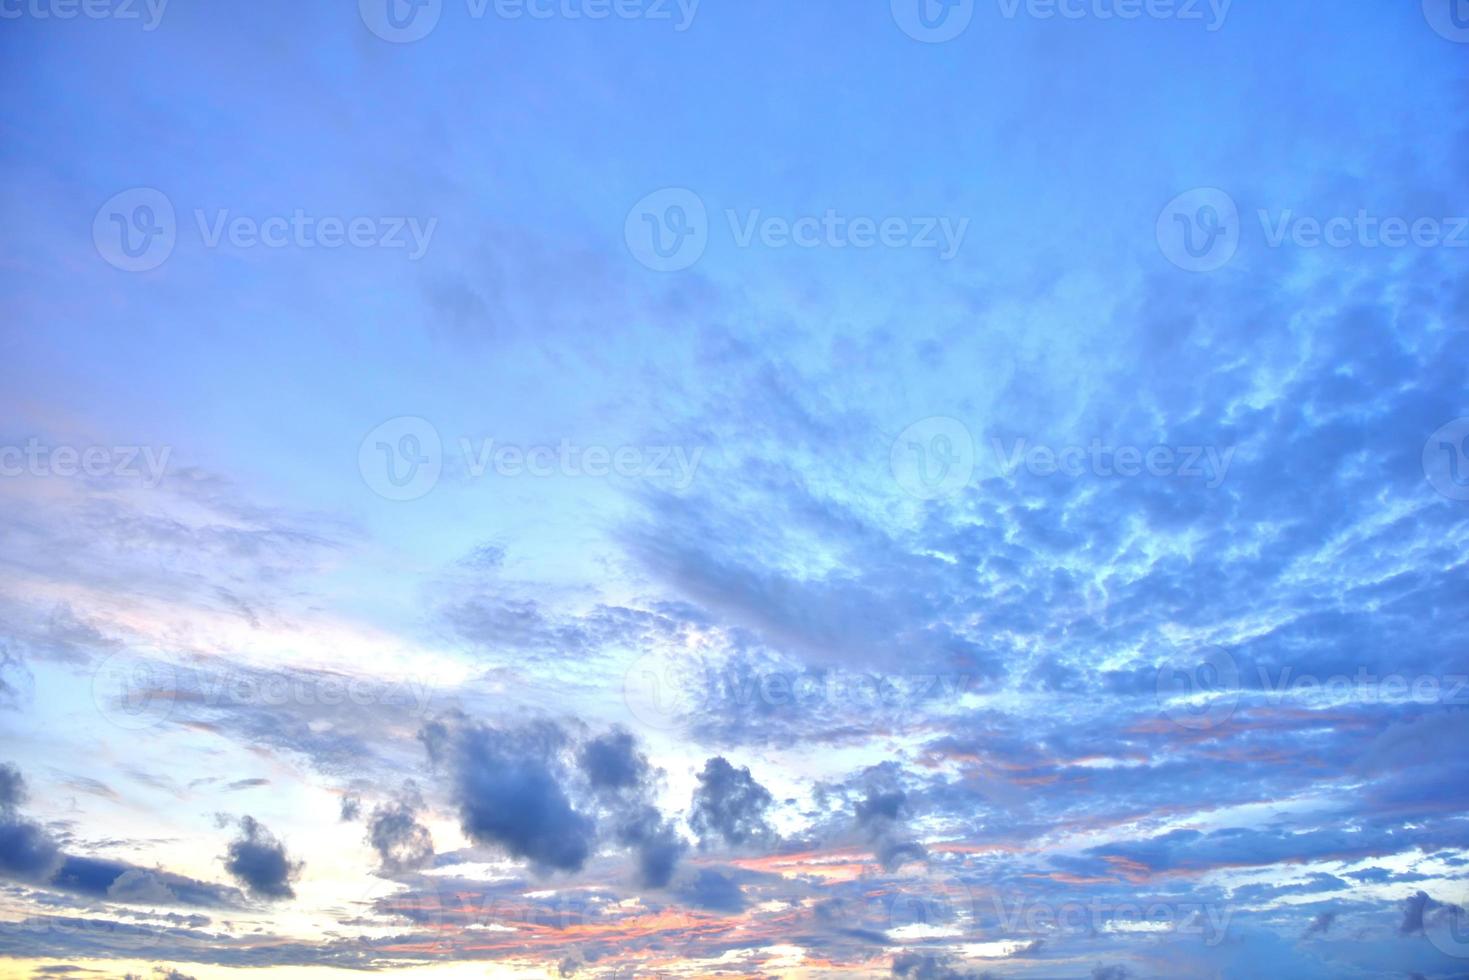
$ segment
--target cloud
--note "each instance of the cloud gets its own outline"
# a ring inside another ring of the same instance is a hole
[[[718,839],[731,846],[770,842],[775,832],[765,817],[773,801],[770,792],[755,781],[747,767],[735,768],[722,756],[707,760],[703,771],[699,774],[689,818],[690,825],[699,838],[701,846],[708,846]]]
[[[12,763],[0,763],[0,814],[9,813],[15,810],[25,800],[26,792],[23,778],[20,772]]]
[[[433,861],[434,847],[429,830],[417,821],[416,815],[423,806],[422,798],[412,781],[408,781],[396,800],[377,806],[369,817],[367,839],[379,855],[381,869],[390,872],[399,872],[423,867]]]
[[[948,958],[942,956],[916,953],[905,953],[894,957],[891,966],[891,976],[910,978],[914,980],[980,980],[981,974],[952,967]]]
[[[1336,919],[1337,913],[1328,911],[1318,914],[1309,925],[1303,934],[1302,938],[1309,938],[1315,935],[1325,935],[1330,929]]]
[[[361,798],[355,794],[347,794],[341,799],[339,819],[342,822],[354,822],[360,817],[361,809]]]
[[[742,887],[731,878],[713,869],[700,869],[691,879],[680,887],[678,891],[680,898],[699,908],[728,913],[739,912],[745,908],[746,902]]]
[[[514,731],[459,721],[448,724],[437,721],[425,727],[423,737],[433,759],[445,762],[451,771],[453,797],[464,833],[472,840],[529,861],[539,871],[573,871],[581,869],[592,850],[595,833],[594,820],[574,807],[565,787],[568,777],[563,756],[569,741],[563,729],[551,723],[539,723]]]
[[[269,830],[247,814],[239,822],[239,836],[229,844],[224,867],[254,897],[270,899],[288,899],[296,897],[290,882],[299,875],[303,863],[290,861],[283,844]]]

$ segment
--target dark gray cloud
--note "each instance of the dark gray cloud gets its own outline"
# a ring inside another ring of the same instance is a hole
[[[543,722],[512,731],[456,720],[449,723],[435,722],[425,727],[423,737],[432,758],[450,768],[453,795],[463,831],[473,841],[496,848],[513,857],[524,858],[541,871],[578,871],[592,852],[595,834],[594,820],[574,806],[566,788],[569,779],[565,759],[569,738],[559,726]]]
[[[678,888],[679,897],[695,907],[719,912],[734,913],[743,910],[747,904],[743,890],[739,883],[723,873],[708,868],[700,870],[690,879]]]
[[[736,768],[721,756],[707,760],[694,792],[689,818],[690,825],[699,838],[701,846],[707,846],[717,841],[733,846],[771,842],[775,832],[765,817],[773,802],[772,794],[755,780],[747,767]]]
[[[1337,916],[1335,912],[1326,911],[1318,914],[1307,927],[1302,938],[1309,938],[1316,935],[1324,935],[1329,932]]]
[[[981,980],[981,974],[952,966],[949,958],[939,955],[915,953],[900,954],[892,959],[891,976],[910,978],[914,980]]]
[[[284,844],[248,814],[240,819],[239,835],[230,842],[225,859],[225,869],[255,897],[274,900],[295,898],[295,893],[290,883],[299,873],[303,863],[292,861],[287,854]]]
[[[409,780],[394,800],[380,805],[373,810],[368,821],[367,840],[379,854],[381,870],[394,873],[424,867],[433,861],[434,847],[430,831],[417,820],[417,814],[423,807],[423,800],[416,786]]]

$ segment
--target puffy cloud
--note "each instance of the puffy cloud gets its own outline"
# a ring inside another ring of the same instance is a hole
[[[721,756],[707,760],[703,771],[699,774],[689,818],[690,825],[699,837],[701,846],[708,846],[718,839],[733,847],[772,840],[775,833],[765,817],[773,801],[770,792],[755,781],[747,767],[736,768]]]
[[[565,786],[569,780],[564,758],[569,738],[559,726],[543,722],[512,731],[455,720],[451,723],[434,722],[424,728],[423,738],[432,757],[449,765],[462,830],[473,841],[498,848],[510,856],[527,859],[537,870],[579,871],[591,852],[595,835],[594,820],[574,806]]]
[[[296,897],[290,883],[299,873],[303,863],[291,861],[282,842],[253,818],[247,815],[240,820],[238,837],[230,843],[225,860],[226,870],[245,887],[252,896],[270,899],[287,899]]]
[[[434,846],[429,830],[417,821],[416,816],[423,806],[422,798],[412,781],[408,781],[396,800],[380,805],[373,810],[368,822],[367,840],[379,854],[382,869],[392,873],[424,867],[433,860]]]

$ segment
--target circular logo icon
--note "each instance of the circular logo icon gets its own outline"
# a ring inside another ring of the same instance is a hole
[[[1189,272],[1209,272],[1221,268],[1234,258],[1240,243],[1240,221],[1237,205],[1230,195],[1217,188],[1198,188],[1179,195],[1169,202],[1157,219],[1156,237],[1163,255],[1176,266]]]
[[[369,432],[359,447],[359,469],[366,484],[373,492],[386,499],[396,501],[416,500],[428,494],[438,482],[442,471],[443,458],[441,438],[435,427],[423,418],[407,416],[390,419]]]
[[[442,10],[442,0],[358,0],[359,12],[366,27],[377,37],[392,43],[409,43],[417,41],[428,35],[437,26]]]
[[[963,931],[975,927],[975,895],[973,889],[960,878],[928,867],[918,876],[895,881],[889,905],[887,931],[907,927],[930,927],[934,929]]]
[[[1422,455],[1422,467],[1426,477],[1435,490],[1447,498],[1460,501],[1469,500],[1469,418],[1460,418],[1445,425],[1435,432],[1425,444]]]
[[[950,417],[930,417],[914,423],[905,429],[892,444],[890,451],[890,467],[895,480],[905,492],[922,499],[933,499],[958,493],[970,483],[975,463],[975,448],[972,436],[965,424]]]
[[[1442,953],[1454,958],[1469,959],[1469,910],[1453,905],[1443,905],[1424,916],[1424,934],[1431,944]]]
[[[1425,18],[1434,31],[1448,40],[1458,43],[1469,43],[1469,0],[1423,0],[1422,5]]]
[[[1206,730],[1222,724],[1232,716],[1240,696],[1240,674],[1234,658],[1223,648],[1212,647],[1180,654],[1160,668],[1156,681],[1157,701],[1164,714],[1182,727],[1197,730]]]
[[[968,28],[974,12],[974,0],[891,0],[891,10],[895,22],[910,38],[925,43],[942,43],[956,38]]]
[[[134,188],[116,194],[101,206],[94,217],[93,230],[94,245],[102,258],[118,269],[129,272],[144,272],[158,267],[170,256],[176,242],[176,219],[172,202],[161,192],[152,188]]]
[[[114,725],[127,730],[136,731],[151,728],[165,721],[174,710],[180,678],[177,668],[171,663],[122,652],[111,655],[99,665],[93,676],[92,689],[94,703],[101,715]]]
[[[637,658],[626,671],[623,678],[623,700],[629,711],[636,720],[652,729],[663,731],[676,729],[703,701],[696,687],[696,678],[690,677],[687,668],[681,670],[679,664],[659,653],[648,653]]]
[[[666,188],[645,196],[630,210],[625,223],[625,239],[631,254],[642,264],[653,271],[672,272],[689,268],[701,258],[708,244],[709,228],[706,208],[702,199],[692,191],[682,188]]]

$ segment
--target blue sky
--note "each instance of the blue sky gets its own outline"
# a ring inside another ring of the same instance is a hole
[[[1465,175],[1469,10],[1462,0],[1364,4],[982,0],[803,4],[569,0],[225,6],[28,0],[1,6],[4,324],[0,336],[0,974],[20,976],[678,976],[1130,978],[1469,976],[1465,543],[1469,540],[1469,184]]]

